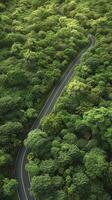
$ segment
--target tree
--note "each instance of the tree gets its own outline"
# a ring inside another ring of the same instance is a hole
[[[12,156],[6,153],[2,150],[0,150],[0,167],[3,166],[7,165],[8,164],[12,161],[11,157]]]
[[[110,108],[101,107],[99,108],[92,108],[94,109],[87,111],[89,112],[85,112],[83,118],[83,122],[86,126],[90,127],[91,131],[92,129],[92,134],[99,140],[100,138],[105,141],[109,143],[111,145],[112,145],[111,140],[111,123],[112,109]]]
[[[96,41],[95,46],[87,50],[80,59],[80,65],[75,66],[75,72],[72,79],[54,108],[53,112],[40,122],[40,130],[36,130],[32,132],[25,141],[26,146],[30,152],[28,156],[29,163],[26,167],[32,180],[32,185],[37,199],[42,200],[104,200],[108,200],[112,199],[112,195],[111,191],[112,185],[112,166],[111,162],[112,146],[112,131],[111,127],[112,121],[112,91],[111,46],[112,40],[111,33],[112,19],[111,0],[85,0],[54,0],[50,1],[46,0],[20,0],[18,3],[7,0],[1,0],[0,7],[1,14],[0,33],[0,45],[1,49],[0,54],[0,199],[4,200],[9,199],[13,200],[15,197],[14,193],[10,196],[6,195],[7,191],[7,186],[10,193],[10,178],[4,186],[4,181],[5,177],[12,177],[12,168],[18,147],[22,142],[33,119],[40,111],[51,90],[72,61],[89,43],[88,33],[94,34]],[[6,188],[6,193],[3,192],[4,188]]]
[[[74,192],[78,193],[80,197],[84,195],[84,197],[88,198],[87,197],[88,192],[89,190],[89,184],[90,184],[88,176],[83,172],[79,171],[77,171],[73,176],[73,183],[75,192],[74,190]]]
[[[25,141],[25,143],[24,141],[26,147],[31,150],[32,150],[34,154],[35,152],[38,156],[43,154],[48,151],[45,150],[47,149],[43,149],[43,146],[47,148],[49,141],[48,135],[44,132],[38,129],[34,129],[36,130],[31,131],[28,136],[28,137]]]
[[[7,95],[8,96],[3,96],[5,97],[0,98],[0,116],[1,118],[3,114],[7,114],[9,111],[13,111],[19,107],[20,108],[21,107],[20,103],[21,101],[21,97],[19,97]]]
[[[67,200],[67,196],[65,192],[66,191],[60,190],[58,190],[56,194],[56,198],[55,196],[56,200]]]
[[[37,160],[33,161],[29,159],[29,163],[27,163],[25,167],[28,172],[28,174],[29,172],[31,176],[34,176],[39,174],[40,170],[39,164],[39,160]]]
[[[5,178],[4,181],[3,189],[5,197],[6,196],[13,196],[15,191],[17,188],[17,181],[15,179],[11,179]]]
[[[83,152],[81,151],[80,150],[76,145],[72,144],[62,143],[60,152],[59,153],[58,162],[64,166],[68,166],[66,165],[79,162],[82,160]]]
[[[102,182],[96,181],[98,182],[93,182],[93,184],[91,186],[91,191],[89,197],[88,196],[87,200],[111,200],[111,195],[110,197],[109,193],[107,193],[102,184]]]
[[[104,173],[106,173],[108,165],[108,161],[107,163],[104,152],[97,148],[96,149],[92,149],[88,154],[87,152],[85,156],[84,157],[84,163],[86,170],[87,175],[92,179],[94,180],[95,179],[98,177],[101,178],[99,177],[103,177]]]
[[[43,160],[40,164],[40,171],[43,173],[47,173],[51,175],[55,173],[57,169],[57,167],[56,162],[52,159],[48,159],[50,160]]]
[[[33,118],[37,117],[37,113],[35,109],[31,108],[28,108],[25,113],[27,118],[30,119],[35,119]]]
[[[5,150],[12,150],[14,154],[14,148],[15,148],[20,145],[20,143],[19,139],[20,139],[22,134],[23,128],[22,124],[18,122],[8,122],[6,123],[1,126],[0,127],[0,142],[1,146],[5,147],[3,146],[6,145]]]
[[[66,133],[68,134],[64,135],[63,139],[65,139],[63,140],[69,144],[75,144],[77,140],[77,138],[75,134],[73,133]]]
[[[58,175],[57,176],[53,176],[52,179],[52,185],[54,189],[61,189],[63,187],[64,183],[64,181],[62,177]]]
[[[33,177],[31,185],[32,187],[32,189],[34,193],[38,198],[41,197],[39,198],[45,197],[48,193],[49,195],[49,191],[50,193],[52,186],[53,188],[52,184],[52,180],[51,177],[47,174],[44,175],[36,176]]]
[[[5,83],[8,87],[23,87],[21,88],[25,87],[23,88],[27,87],[29,80],[27,75],[26,75],[24,70],[13,70],[15,71],[11,71],[9,72],[7,77]]]

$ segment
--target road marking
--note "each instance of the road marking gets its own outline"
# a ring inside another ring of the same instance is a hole
[[[25,188],[24,184],[23,175],[23,166],[24,160],[26,153],[27,150],[26,147],[22,158],[21,169],[21,176],[22,184],[25,196],[26,200],[28,200],[28,199]]]
[[[60,89],[67,80],[68,78],[68,82],[72,77],[72,73],[70,77],[69,76],[73,69],[74,69],[73,67],[77,65],[77,61],[80,61],[81,56],[82,57],[84,50],[81,50],[83,51],[79,53],[79,56],[77,56],[76,61],[76,63],[72,63],[70,70],[69,70],[67,75],[66,76],[67,71],[64,72],[66,73],[62,75],[62,77],[63,79],[65,74],[66,75],[64,81],[62,78],[62,81],[54,94],[53,99],[52,97],[51,101],[45,111],[46,112],[42,114],[44,114],[42,117],[41,115],[45,108],[51,97],[53,93],[56,88],[56,86],[55,86],[50,95],[46,101],[46,102],[43,107],[40,113],[39,114],[38,119],[40,123],[40,121],[41,119],[46,115],[49,110],[49,109],[55,98]],[[25,157],[27,150],[26,148],[25,148],[22,159],[21,166],[21,176],[22,184],[26,200],[28,200],[28,199],[25,188],[23,177],[23,165]],[[91,40],[91,44],[88,48],[88,49],[92,47],[93,46],[95,42],[92,35],[89,34],[89,36]],[[58,99],[59,96],[60,98],[61,93],[62,94],[64,87],[63,87],[61,91],[60,92],[60,93],[56,100]],[[29,184],[30,182],[30,177],[28,172]],[[20,200],[21,200],[18,191],[17,191],[19,199]],[[37,127],[38,129],[39,125],[39,123]],[[35,197],[34,198],[33,196],[34,200],[36,200]],[[40,119],[39,118],[40,116]]]
[[[22,164],[21,164],[21,180],[22,180],[22,186],[23,186],[23,189],[25,194],[25,198],[26,198],[26,200],[28,200],[28,197],[26,192],[25,185],[24,185],[24,180],[23,180],[23,170],[24,168],[23,168],[24,159],[27,151],[27,148],[26,147],[22,158]],[[36,200],[35,197],[33,197],[34,198],[34,200]],[[20,199],[20,196],[19,199]],[[30,181],[29,182],[30,183]],[[29,177],[28,177],[29,178]],[[29,180],[30,180],[30,179]]]
[[[40,117],[42,113],[48,102],[53,93],[56,88],[56,86],[55,86],[47,100],[44,105],[40,113],[39,114],[38,119],[39,117],[39,115]]]
[[[17,195],[19,200],[21,200],[19,194],[18,189],[17,191]]]
[[[64,80],[63,79],[59,88],[57,88],[57,90],[52,99],[51,100],[50,104],[49,104],[45,113],[43,114],[46,115],[49,110],[50,106],[52,105],[53,101],[58,93],[60,89],[67,80],[68,79],[68,81],[69,81],[72,75],[70,77],[69,76],[70,74],[74,69],[72,66],[70,70],[69,70],[67,75]],[[58,99],[63,92],[64,88],[65,87],[63,87],[59,95],[56,100]],[[78,58],[77,62],[79,60]],[[76,66],[76,64],[73,65]],[[69,77],[69,80],[68,78]],[[43,117],[44,117],[44,116],[43,115]]]
[[[69,76],[70,72],[71,73],[73,69],[72,67],[63,81],[62,81],[60,86],[59,87],[51,100],[50,104],[49,104],[45,113],[43,114],[46,115],[49,110],[49,109],[53,102],[60,89],[66,81]],[[25,149],[22,160],[21,171],[22,172],[21,175],[23,187],[25,194],[26,199],[28,200],[28,199],[24,185],[23,174],[23,166],[24,160],[26,153],[27,149]],[[41,116],[41,114],[43,111],[48,102],[48,101],[52,95],[54,91],[55,87],[52,92],[44,106],[42,110],[39,115]],[[62,90],[58,97],[59,97],[61,93],[62,93],[64,88],[62,88]],[[30,181],[30,177],[28,174],[29,179]],[[44,117],[43,115],[42,118],[40,120]],[[38,124],[37,129],[39,126]]]
[[[55,98],[60,89],[66,81],[69,75],[73,69],[72,67],[63,81],[62,79],[61,85],[59,87],[51,100],[50,104],[49,104],[45,113],[43,114],[46,115],[49,110],[50,106],[52,105],[53,101]],[[26,147],[22,158],[21,171],[21,177],[23,188],[25,195],[26,200],[28,200],[28,199],[25,188],[24,184],[23,175],[23,166],[24,160],[26,153],[27,150]],[[55,86],[49,97],[44,106],[39,115],[41,116],[41,114],[46,106],[48,102],[48,101],[52,95],[56,87]],[[43,115],[41,119],[40,117],[40,121],[43,117]],[[61,92],[63,92],[63,87],[62,90]],[[39,126],[38,124],[37,128]],[[30,181],[30,178],[29,179]]]

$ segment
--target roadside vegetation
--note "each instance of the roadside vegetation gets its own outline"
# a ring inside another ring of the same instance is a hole
[[[14,164],[18,149],[21,145],[23,140],[28,132],[34,120],[38,115],[39,112],[49,93],[61,76],[68,65],[73,59],[89,42],[85,31],[83,27],[81,27],[77,20],[67,15],[64,9],[69,9],[63,6],[57,1],[34,1],[24,0],[14,1],[8,0],[10,1],[1,1],[0,6],[0,18],[1,22],[0,27],[0,100],[0,185],[1,183],[0,192],[0,197],[3,199],[12,199],[13,193],[13,189],[16,188],[17,183],[12,179],[14,175]],[[71,11],[71,6],[75,8],[75,3],[71,2],[69,8]]]
[[[41,125],[41,130],[35,130],[29,134],[24,144],[30,149],[29,162],[26,167],[32,178],[32,190],[38,200],[111,200],[112,196],[111,190],[112,186],[112,164],[111,160],[112,140],[112,65],[111,47],[112,37],[112,12],[111,8],[112,4],[109,0],[93,0],[91,3],[90,0],[50,0],[32,0],[6,1],[2,0],[0,4],[0,19],[1,21],[0,28],[0,128],[0,198],[4,200],[14,199],[14,191],[17,187],[17,183],[14,178],[14,163],[18,149],[22,144],[22,142],[43,105],[49,93],[59,79],[66,68],[73,59],[88,43],[88,33],[92,33],[96,38],[96,45],[92,50],[85,54],[80,65],[76,66],[73,79],[66,88],[65,92],[56,105],[53,113],[43,119]]]
[[[91,1],[87,0],[85,1],[81,1],[71,10],[66,12],[67,16],[71,16],[74,12],[74,18],[77,18],[81,26],[92,32],[96,38],[96,43],[95,47],[84,55],[80,65],[77,66],[74,72],[74,76],[72,80],[66,88],[64,93],[57,103],[53,112],[42,120],[40,130],[35,130],[30,132],[27,139],[25,141],[25,145],[29,148],[31,152],[29,155],[29,162],[26,167],[32,178],[32,190],[35,195],[37,200],[82,200],[112,200],[112,117],[112,53],[111,45],[112,41],[112,23],[111,19],[112,12],[109,1]],[[69,8],[69,2],[66,0],[66,7]],[[60,5],[65,6],[65,2]]]

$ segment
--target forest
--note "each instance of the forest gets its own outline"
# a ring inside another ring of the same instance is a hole
[[[29,149],[28,161],[26,168],[31,178],[31,190],[37,200],[112,200],[112,2],[109,0],[72,0],[13,0],[1,0],[0,3],[0,92],[0,200],[18,200],[16,192],[18,187],[18,183],[15,177],[15,162],[19,148],[24,145]],[[51,91],[59,80],[66,69],[72,61],[89,43],[88,33],[93,34],[96,39],[96,43],[94,47],[86,52],[82,58],[80,64],[76,66],[73,77],[58,100],[51,114],[42,118],[40,129],[30,130],[31,126],[38,115]]]

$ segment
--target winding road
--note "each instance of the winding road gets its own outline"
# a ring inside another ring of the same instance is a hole
[[[55,86],[47,100],[40,113],[37,120],[35,120],[34,125],[33,123],[32,129],[36,129],[39,128],[40,122],[40,121],[43,117],[51,112],[54,105],[58,98],[61,94],[62,93],[64,88],[68,82],[71,78],[72,77],[75,66],[80,63],[80,60],[82,56],[86,51],[94,46],[95,42],[95,37],[90,34],[88,36],[90,41],[89,45],[83,50],[79,53],[79,54],[72,62],[62,76],[56,86]],[[35,198],[30,192],[30,178],[28,174],[25,169],[25,166],[27,162],[27,154],[28,154],[27,150],[25,146],[23,146],[20,150],[17,157],[16,168],[16,177],[18,181],[18,192],[17,190],[19,200],[35,200]]]

